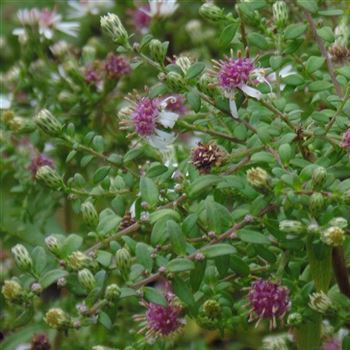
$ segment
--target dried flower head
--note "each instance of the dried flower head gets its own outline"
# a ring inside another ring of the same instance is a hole
[[[331,56],[333,62],[342,64],[348,62],[350,59],[350,49],[346,47],[338,45],[334,45],[330,47],[328,51]]]
[[[119,229],[122,230],[123,230],[132,225],[136,223],[136,220],[133,218],[131,213],[129,212],[127,212],[123,217],[119,226]]]
[[[212,166],[216,166],[220,165],[223,159],[224,154],[217,145],[213,144],[205,144],[199,143],[192,151],[192,163],[199,171],[203,173],[207,173],[211,170]]]

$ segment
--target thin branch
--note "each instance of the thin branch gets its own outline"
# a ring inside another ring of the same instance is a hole
[[[344,251],[343,247],[334,247],[332,251],[332,255],[333,269],[339,289],[342,293],[350,299],[350,285],[349,278],[346,266],[346,263],[344,255]]]

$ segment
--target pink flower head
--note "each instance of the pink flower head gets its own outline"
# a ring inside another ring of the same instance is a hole
[[[150,24],[151,20],[151,16],[148,14],[150,10],[149,6],[142,6],[134,9],[130,9],[128,12],[131,19],[131,23],[137,31],[143,34],[144,34],[148,31]]]
[[[147,97],[142,97],[137,103],[134,111],[132,114],[132,120],[134,124],[137,133],[141,136],[148,136],[152,135],[155,131],[156,125],[156,120],[158,116],[159,112],[159,101],[156,99],[151,99]]]
[[[112,53],[109,53],[105,60],[104,67],[108,78],[111,79],[119,79],[121,76],[126,75],[130,72],[131,69],[128,61],[125,57],[121,56],[118,56]]]
[[[341,345],[339,341],[337,339],[333,338],[329,338],[323,343],[322,350],[341,350]]]
[[[347,149],[350,153],[350,129],[348,129],[343,135],[343,147]]]
[[[170,111],[178,113],[179,115],[183,115],[187,112],[187,108],[185,105],[185,101],[184,96],[179,94],[174,94],[176,95],[172,95],[171,98],[166,99],[166,109]]]
[[[102,80],[102,75],[101,68],[99,62],[95,61],[90,63],[85,67],[84,74],[85,81],[89,84],[96,85]]]
[[[34,157],[31,162],[31,163],[28,168],[32,174],[32,176],[34,179],[39,168],[45,165],[46,165],[52,168],[54,167],[54,163],[52,159],[49,158],[43,154],[39,154],[39,155]]]
[[[282,318],[285,314],[288,309],[289,303],[289,298],[288,296],[289,292],[287,288],[279,285],[268,280],[259,279],[251,284],[250,290],[248,296],[249,302],[255,315],[260,319],[268,319],[272,320],[272,326],[275,327],[276,325],[275,318],[277,317]]]
[[[236,59],[232,58],[228,58],[225,60],[220,62],[220,69],[218,73],[218,78],[219,84],[222,88],[226,90],[231,90],[240,87],[248,82],[250,73],[254,70],[254,66],[249,58],[238,58]]]

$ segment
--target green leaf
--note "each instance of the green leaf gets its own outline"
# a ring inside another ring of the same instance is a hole
[[[31,255],[33,259],[33,266],[36,273],[40,275],[45,268],[47,263],[47,256],[45,251],[44,248],[40,247],[36,247],[32,250]]]
[[[75,234],[72,234],[65,238],[62,244],[62,248],[61,250],[64,256],[67,256],[80,248],[83,242],[83,241],[82,237]]]
[[[157,304],[164,306],[167,306],[167,302],[164,295],[163,295],[161,291],[151,287],[144,287],[143,289],[144,297],[146,300],[152,303]]]
[[[248,243],[261,244],[269,244],[270,242],[268,238],[264,235],[263,234],[252,230],[246,229],[241,229],[238,233],[238,237],[243,241]]]
[[[318,14],[324,16],[342,16],[344,14],[343,10],[339,9],[328,9],[326,10],[318,11]]]
[[[230,24],[223,29],[219,38],[219,44],[220,46],[225,47],[230,44],[230,43],[233,39],[239,26],[239,22]]]
[[[120,217],[114,213],[114,211],[108,208],[106,208],[100,213],[99,217],[99,221],[98,225],[96,229],[99,234],[103,236],[107,234],[117,230],[118,227],[121,220],[121,217]]]
[[[111,330],[113,325],[111,320],[110,318],[105,312],[101,311],[99,313],[99,323],[103,325],[106,329]]]
[[[77,153],[77,152],[76,150],[72,150],[72,152],[71,150],[66,158],[66,163],[68,163],[74,158]]]
[[[68,272],[64,270],[60,269],[57,269],[46,272],[39,280],[39,282],[44,290],[46,288],[49,286],[60,278],[65,277],[68,275]]]
[[[206,199],[205,204],[206,222],[208,229],[217,232],[221,232],[225,230],[230,226],[231,222],[231,215],[226,207],[214,201],[211,196]]]
[[[306,63],[306,70],[310,73],[312,73],[316,71],[321,68],[321,67],[325,61],[326,60],[322,57],[314,56],[310,56]]]
[[[213,175],[205,175],[197,178],[191,185],[190,192],[189,190],[189,195],[190,197],[194,197],[200,194],[206,190],[209,191],[213,185],[218,184],[221,180],[220,176]]]
[[[187,102],[191,105],[191,107],[196,113],[200,111],[201,105],[201,99],[199,95],[199,94],[194,91],[191,91],[186,94],[186,98]]]
[[[181,229],[180,225],[176,223],[176,222],[172,220],[168,220],[166,226],[169,238],[173,249],[176,254],[181,255],[185,254],[186,250],[186,241]]]
[[[94,157],[93,155],[87,155],[83,157],[82,158],[80,162],[81,167],[83,167],[83,168],[87,166]]]
[[[206,260],[201,260],[203,261],[196,261],[195,264],[195,268],[191,271],[190,276],[190,280],[191,286],[193,291],[197,291],[199,288],[201,284],[205,274],[206,266]]]
[[[294,74],[287,76],[283,78],[283,82],[287,84],[287,85],[296,86],[300,85],[304,83],[304,79],[301,75],[297,74]]]
[[[96,260],[102,265],[106,267],[108,267],[111,265],[112,257],[113,257],[112,254],[107,251],[99,250],[98,249]]]
[[[138,242],[136,245],[135,253],[138,264],[139,263],[144,266],[145,269],[150,272],[152,271],[153,264],[153,260],[151,256],[151,248],[146,244],[142,242]]]
[[[97,152],[102,153],[104,150],[104,140],[102,136],[100,135],[98,135],[94,137],[92,143],[94,147],[94,148]]]
[[[152,166],[151,166],[147,172],[147,175],[150,177],[156,177],[162,174],[168,170],[168,169],[169,168],[164,165],[160,164],[156,164]]]
[[[111,169],[111,167],[109,166],[103,166],[96,170],[94,174],[93,179],[94,184],[96,184],[100,182],[107,176]]]
[[[178,221],[179,221],[181,217],[180,216],[178,212],[176,210],[168,208],[163,208],[165,209],[160,209],[151,213],[150,216],[150,223],[153,224],[157,222],[166,218],[172,219]]]
[[[299,5],[308,11],[312,13],[316,13],[318,9],[318,6],[316,1],[314,0],[297,0],[298,5]]]
[[[230,258],[230,268],[236,273],[241,276],[247,276],[250,274],[250,270],[249,266],[243,259],[236,255],[231,255]]]
[[[194,269],[195,267],[194,263],[190,260],[185,258],[176,258],[172,260],[166,265],[166,267],[167,271],[172,272],[180,272]]]
[[[152,179],[143,176],[140,180],[140,189],[142,200],[145,201],[151,205],[155,205],[158,201],[159,197],[159,193],[158,189],[156,185],[153,181]]]
[[[252,32],[248,34],[248,41],[250,45],[257,47],[260,49],[265,49],[269,48],[269,45],[264,35],[254,32]]]
[[[201,252],[208,258],[212,258],[220,256],[233,254],[236,253],[236,248],[231,245],[227,243],[217,243],[217,244],[206,246],[200,249],[200,253]]]
[[[282,162],[287,163],[288,163],[292,156],[292,149],[290,145],[286,143],[279,146],[279,154],[282,161]]]
[[[284,32],[284,35],[285,39],[290,39],[288,40],[295,39],[300,36],[306,31],[307,25],[298,23],[296,24],[292,24],[287,27]]]
[[[125,163],[129,162],[135,159],[144,154],[144,149],[142,148],[132,148],[125,154],[123,159]]]
[[[309,90],[312,92],[317,92],[329,89],[333,86],[333,84],[327,81],[323,80],[319,80],[317,81],[313,81],[313,82],[309,84]]]
[[[195,305],[195,301],[192,293],[191,290],[188,285],[185,281],[177,277],[175,277],[172,281],[172,288],[174,292],[179,298],[180,300],[186,304],[186,305],[191,307]]]
[[[191,66],[187,71],[185,77],[185,78],[190,80],[195,78],[202,73],[206,66],[205,67],[205,63],[201,62],[197,62],[192,65]]]
[[[332,28],[328,26],[325,26],[317,30],[318,35],[321,37],[321,38],[329,43],[335,42],[334,41],[335,38],[334,35]]]

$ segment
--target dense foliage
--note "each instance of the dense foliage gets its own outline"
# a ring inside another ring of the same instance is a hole
[[[2,1],[1,8],[4,24],[0,37],[1,83],[1,236],[1,349],[92,349],[96,350],[205,349],[331,350],[350,349],[350,63],[350,10],[348,0],[252,0],[207,2],[166,0],[134,1],[93,0],[39,1],[28,2]]]

